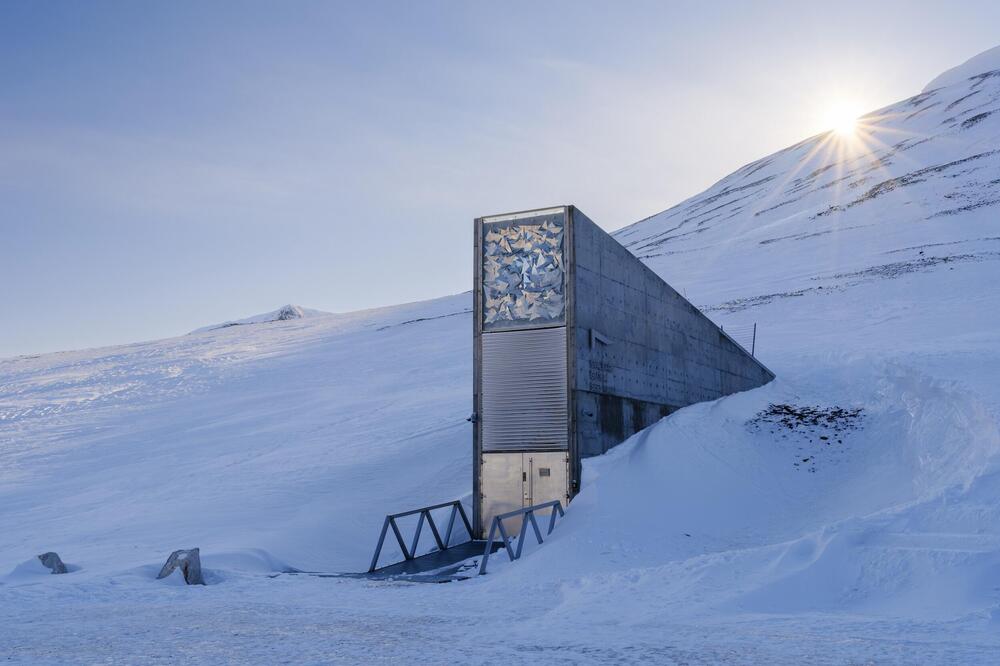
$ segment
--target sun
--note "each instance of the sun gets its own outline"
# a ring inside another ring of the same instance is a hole
[[[852,115],[845,115],[845,116],[836,120],[833,126],[833,131],[838,135],[842,137],[851,137],[857,132],[857,117]]]
[[[858,121],[860,114],[858,105],[847,101],[839,101],[830,105],[824,115],[824,124],[826,128],[830,130],[837,136],[844,139],[853,137],[857,134],[858,128]]]

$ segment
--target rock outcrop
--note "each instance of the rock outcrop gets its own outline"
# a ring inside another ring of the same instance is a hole
[[[177,550],[171,553],[158,575],[156,579],[164,579],[177,569],[181,570],[185,583],[189,585],[205,585],[202,574],[199,548],[184,550]]]
[[[38,555],[38,558],[46,568],[50,569],[52,574],[63,574],[68,573],[68,570],[58,554],[54,552],[48,552]]]

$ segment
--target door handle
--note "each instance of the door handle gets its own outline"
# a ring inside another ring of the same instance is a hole
[[[534,484],[533,463],[533,458],[529,458],[529,481],[528,486],[529,494],[529,498],[532,504],[534,503],[533,484]]]

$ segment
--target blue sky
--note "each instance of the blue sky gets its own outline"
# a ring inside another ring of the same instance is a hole
[[[573,202],[608,229],[619,228],[695,194],[739,166],[827,128],[830,109],[845,102],[864,112],[916,93],[935,75],[1000,42],[1000,4],[993,2],[682,3],[56,2],[7,0],[0,10],[0,357],[178,335],[206,324],[270,310],[288,302],[331,311],[345,311],[465,291],[471,284],[471,224],[475,215]]]

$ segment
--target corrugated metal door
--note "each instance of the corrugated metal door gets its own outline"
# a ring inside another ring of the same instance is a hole
[[[567,446],[568,409],[567,394],[567,356],[565,327],[548,328],[486,333],[482,334],[482,429],[483,451],[565,450]]]

